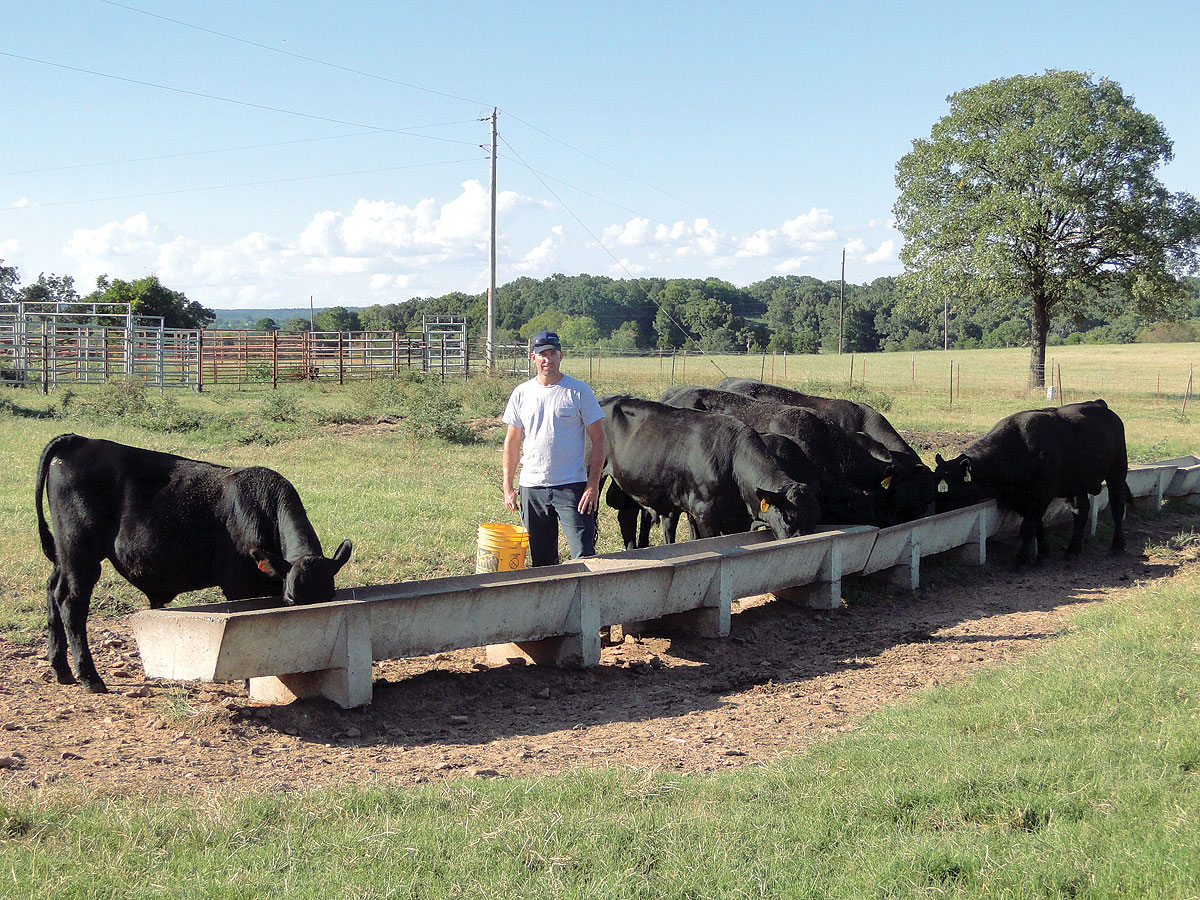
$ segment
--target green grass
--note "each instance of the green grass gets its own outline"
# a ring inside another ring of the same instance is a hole
[[[1127,596],[1075,619],[1075,632],[1044,653],[954,688],[931,688],[916,700],[872,716],[860,731],[821,743],[808,754],[729,774],[681,777],[632,771],[582,771],[550,779],[473,781],[405,788],[379,784],[287,794],[260,791],[195,797],[89,797],[55,788],[0,799],[0,882],[13,897],[380,897],[429,898],[457,897],[963,897],[1195,897],[1200,888],[1200,577],[1128,592]]]
[[[860,731],[818,745],[805,755],[730,774],[681,778],[637,771],[581,771],[553,779],[476,781],[402,788],[381,784],[288,793],[227,791],[200,797],[157,794],[96,797],[67,784],[0,793],[0,897],[373,897],[1198,897],[1200,882],[1200,576],[1132,592],[1075,620],[1076,632],[1049,651],[956,688],[932,688],[910,703],[874,715]],[[53,435],[71,430],[233,465],[268,464],[293,480],[327,549],[348,536],[357,544],[340,586],[471,572],[479,522],[517,520],[500,504],[498,437],[462,444],[427,435],[339,427],[407,410],[410,386],[386,385],[176,394],[175,423],[194,413],[200,424],[177,432],[121,414],[107,423],[78,411],[76,401],[5,389],[0,404],[0,537],[0,632],[9,643],[40,643],[47,566],[36,540],[32,482],[40,448]],[[964,390],[956,402],[872,379],[871,373],[912,359],[896,353],[897,361],[870,357],[865,389],[890,400],[889,417],[899,428],[980,432],[1009,411],[1045,404],[1020,392]],[[1107,395],[1126,422],[1132,456],[1144,461],[1200,450],[1200,431],[1167,400],[1132,388]],[[1154,348],[1069,348],[1103,354],[1108,378],[1134,386],[1144,382],[1146,367],[1181,363]],[[512,381],[446,385],[465,418],[497,415]],[[667,383],[605,358],[594,381],[598,391],[629,390],[651,397]],[[92,615],[107,618],[145,606],[145,599],[106,567]],[[965,371],[1007,367],[1000,350],[962,354]],[[1160,548],[1192,559],[1199,543],[1189,530]],[[616,521],[604,511],[601,546],[615,548]],[[813,370],[800,383],[818,383],[829,374]],[[168,700],[164,718],[184,712]]]

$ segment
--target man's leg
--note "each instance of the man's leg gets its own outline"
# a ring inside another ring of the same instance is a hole
[[[520,486],[519,490],[521,517],[529,536],[530,559],[532,567],[554,565],[559,562],[558,549],[558,521],[552,501],[553,488],[543,487],[528,487]]]
[[[551,488],[554,508],[562,525],[572,559],[594,556],[597,530],[596,513],[578,513],[578,505],[586,487],[586,483],[580,482]]]

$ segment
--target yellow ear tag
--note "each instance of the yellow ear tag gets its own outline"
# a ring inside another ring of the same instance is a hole
[[[893,476],[889,475],[884,478],[880,483],[882,488],[886,490],[890,488],[892,481]]]
[[[764,499],[760,499],[760,511],[766,513],[770,508],[768,501]]]

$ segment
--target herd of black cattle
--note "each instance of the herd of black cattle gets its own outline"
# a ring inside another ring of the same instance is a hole
[[[673,543],[680,514],[688,514],[695,537],[744,532],[759,522],[781,539],[813,532],[824,526],[871,525],[885,527],[991,498],[1023,517],[1018,564],[1048,554],[1041,518],[1054,498],[1067,498],[1076,512],[1067,554],[1080,552],[1092,496],[1108,485],[1114,525],[1112,553],[1123,551],[1122,521],[1127,497],[1124,425],[1103,400],[1017,413],[1005,418],[953,460],[937,459],[932,471],[878,410],[857,402],[813,396],[754,380],[729,378],[713,388],[675,387],[658,402],[621,395],[600,399],[605,413],[607,504],[615,508],[626,548],[645,546],[653,518],[661,518],[664,540]],[[334,597],[334,577],[352,554],[349,539],[327,558],[294,487],[280,474],[263,467],[233,468],[66,433],[51,440],[42,451],[36,479],[36,507],[42,550],[54,566],[47,583],[48,659],[59,682],[105,692],[87,644],[86,617],[105,558],[158,609],[183,592],[216,586],[231,600],[274,595],[289,605],[325,602]]]
[[[1113,553],[1122,551],[1127,462],[1123,423],[1102,399],[1006,416],[955,460],[937,459],[932,471],[882,414],[863,403],[810,395],[752,379],[725,378],[714,388],[687,386],[669,388],[658,402],[621,395],[602,398],[608,456],[605,475],[612,478],[605,501],[616,510],[626,549],[645,546],[654,517],[661,518],[665,542],[674,542],[679,514],[686,513],[697,538],[746,531],[757,521],[781,538],[813,532],[822,526],[871,525],[885,527],[992,498],[1023,516],[1018,564],[1048,554],[1041,521],[1054,498],[1068,498],[1076,512],[1068,554],[1079,552],[1092,496],[1107,482],[1114,521]]]

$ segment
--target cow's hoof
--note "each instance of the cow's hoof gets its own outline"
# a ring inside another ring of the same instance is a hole
[[[108,693],[108,689],[104,682],[96,680],[98,681],[91,681],[84,684],[85,689],[90,693],[95,693],[99,694]]]
[[[56,680],[59,684],[70,685],[78,683],[76,678],[69,672],[55,671]]]

